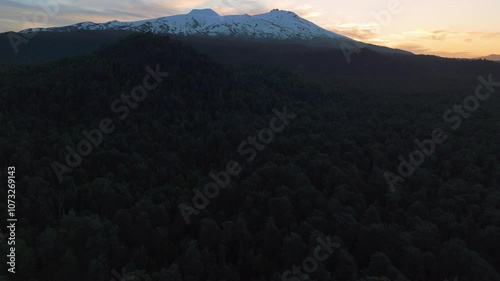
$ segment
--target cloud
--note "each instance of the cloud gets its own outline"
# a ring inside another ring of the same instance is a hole
[[[430,49],[424,46],[417,43],[397,43],[395,44],[389,44],[389,46],[395,48],[409,51],[413,53],[420,54],[430,51]]]
[[[474,38],[482,38],[491,39],[496,38],[500,39],[500,32],[483,32],[477,31],[465,32],[461,32],[454,30],[414,30],[412,31],[408,31],[401,33],[406,36],[414,38],[429,39],[440,41],[462,41],[466,39],[471,40]]]
[[[492,38],[500,38],[500,32],[480,32],[478,33],[482,36],[481,37],[489,39]]]
[[[446,40],[447,36],[451,33],[448,31],[443,30],[439,30],[437,31],[433,31],[431,37],[435,40]]]
[[[435,55],[436,54],[443,57],[454,58],[462,58],[473,57],[474,55],[470,52],[457,52],[439,51],[435,51]]]
[[[379,34],[375,32],[371,25],[361,24],[341,24],[339,25],[331,25],[327,26],[328,29],[334,32],[354,39],[359,40],[369,40],[377,38]]]

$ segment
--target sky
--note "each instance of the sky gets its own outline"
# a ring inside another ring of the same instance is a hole
[[[193,9],[211,8],[222,15],[241,14],[256,14],[268,12],[274,8],[291,11],[306,19],[311,21],[324,28],[364,42],[407,50],[417,54],[430,54],[448,57],[474,58],[500,53],[500,0],[343,0],[311,0],[307,1],[293,0],[257,1],[233,0],[114,0],[0,0],[0,32],[15,31],[33,27],[46,27],[67,25],[85,21],[104,22],[113,20],[130,21],[187,13]]]

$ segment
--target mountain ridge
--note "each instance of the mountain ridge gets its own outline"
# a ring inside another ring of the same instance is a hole
[[[212,9],[194,9],[189,13],[128,22],[123,22],[115,20],[101,23],[97,23],[86,21],[67,26],[43,28],[30,28],[20,31],[20,33],[41,32],[61,32],[79,30],[126,30],[157,33],[168,33],[184,35],[215,35],[250,36],[257,38],[286,39],[311,39],[315,38],[334,39],[340,39],[348,41],[355,41],[347,37],[322,28],[313,23],[302,18],[293,12],[275,9],[263,14],[250,15],[246,14],[242,15],[231,15],[221,16]]]
[[[490,60],[500,62],[500,54],[493,54],[483,57],[479,58],[481,59],[483,59]]]
[[[85,30],[115,30],[139,32],[149,32],[157,34],[168,34],[189,36],[232,37],[240,38],[261,39],[316,41],[323,40],[322,44],[339,47],[343,43],[349,43],[346,45],[356,49],[358,41],[323,28],[310,21],[299,17],[296,13],[289,11],[274,9],[267,13],[252,15],[245,14],[241,15],[220,15],[212,9],[195,9],[188,13],[129,22],[112,21],[97,23],[86,21],[67,26],[43,28],[34,28],[24,29],[19,33],[44,32],[67,32]],[[411,54],[410,52],[367,44],[363,44],[369,48],[383,52],[389,52]]]

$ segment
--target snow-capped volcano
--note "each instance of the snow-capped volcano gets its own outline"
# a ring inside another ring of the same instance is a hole
[[[170,34],[189,35],[218,36],[228,36],[243,37],[277,39],[323,39],[352,40],[346,37],[324,29],[311,22],[304,19],[291,12],[275,9],[268,13],[253,15],[236,15],[222,16],[211,9],[204,9],[200,10],[193,10],[187,14],[177,15],[145,20],[130,22],[125,22],[113,21],[102,23],[84,22],[68,26],[48,28],[37,28],[25,29],[20,33],[37,32],[66,32],[78,30],[121,30]]]

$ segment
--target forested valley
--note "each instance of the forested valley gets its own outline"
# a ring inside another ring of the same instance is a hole
[[[339,245],[306,276],[312,281],[500,281],[500,86],[473,112],[462,118],[458,130],[442,116],[477,90],[479,76],[500,81],[500,64],[486,61],[452,61],[438,73],[393,71],[376,75],[377,67],[365,73],[361,62],[354,62],[355,69],[347,73],[314,73],[291,62],[272,65],[227,62],[168,37],[136,33],[89,54],[32,65],[5,64],[0,73],[0,155],[2,170],[15,165],[17,188],[17,277],[21,280],[38,280],[249,281],[308,280],[289,272],[313,255],[320,239]],[[400,162],[418,148],[414,141],[429,139],[437,127],[446,132],[448,138],[408,177],[389,188],[386,171],[397,175]],[[193,206],[193,197],[215,179],[210,174],[226,171],[229,163],[240,163],[240,172],[212,199],[186,222],[179,206]],[[113,132],[102,134],[102,140],[73,168],[67,162],[68,147],[78,150],[78,144],[87,138],[82,132],[99,128],[103,119],[112,120]],[[117,113],[115,102],[143,83],[147,74],[157,85],[140,101]],[[260,141],[279,111],[293,115],[267,144]],[[432,69],[437,59],[422,59],[421,63],[400,63],[400,69]],[[241,144],[256,136],[258,141],[251,153],[242,153]],[[0,230],[1,252],[8,252],[6,229]],[[161,77],[152,75],[151,69],[169,73]],[[372,62],[392,62],[398,58],[380,58]],[[0,219],[6,222],[7,214],[2,211]],[[2,199],[0,209],[8,209]]]

